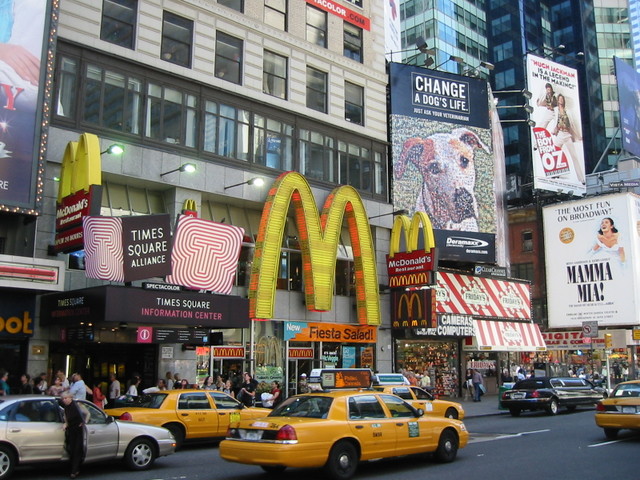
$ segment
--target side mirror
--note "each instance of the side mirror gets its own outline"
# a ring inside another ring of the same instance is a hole
[[[113,416],[107,415],[106,419],[106,423],[107,425],[112,423],[116,420],[115,419]]]
[[[424,414],[424,410],[422,408],[418,408],[417,410],[416,408],[417,415],[418,417],[422,417]]]

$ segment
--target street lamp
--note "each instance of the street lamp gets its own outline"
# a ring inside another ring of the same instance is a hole
[[[181,172],[192,173],[196,171],[196,167],[195,164],[189,163],[185,163],[179,167],[166,172],[160,174],[160,178],[168,174],[173,173],[178,171]]]
[[[264,183],[264,179],[260,177],[255,177],[243,182],[241,182],[227,186],[224,187],[224,191],[225,190],[242,185],[254,185],[260,187],[265,184]]]

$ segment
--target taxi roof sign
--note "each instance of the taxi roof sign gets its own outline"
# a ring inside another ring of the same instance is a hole
[[[371,388],[373,377],[372,370],[364,368],[360,369],[349,368],[347,369],[316,369],[312,370],[309,382],[309,387],[313,390],[318,388],[322,390],[335,389],[367,389]]]

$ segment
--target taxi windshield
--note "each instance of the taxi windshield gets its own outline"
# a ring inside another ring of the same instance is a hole
[[[270,413],[268,417],[295,417],[318,418],[326,418],[332,403],[333,399],[329,397],[315,396],[308,396],[294,397],[284,402]]]
[[[137,407],[158,409],[162,404],[167,396],[167,394],[159,393],[157,394],[149,394],[141,396],[133,406]]]

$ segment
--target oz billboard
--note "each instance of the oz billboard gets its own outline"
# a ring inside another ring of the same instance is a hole
[[[404,64],[390,63],[391,104],[391,135],[394,176],[393,201],[395,208],[408,210],[412,214],[422,211],[428,214],[434,229],[495,233],[497,220],[494,181],[496,175],[491,143],[487,82],[481,80]]]
[[[586,193],[584,149],[582,140],[581,119],[577,71],[553,61],[532,55],[527,55],[527,84],[535,99],[532,120],[536,123],[532,128],[532,152],[534,188],[562,193],[572,192],[580,197]]]
[[[593,197],[588,199],[547,206],[543,210],[549,328],[580,328],[585,321],[596,321],[599,326],[637,325],[640,321],[638,295],[640,276],[638,260],[640,252],[640,196],[628,193]]]
[[[623,60],[614,56],[614,60],[618,91],[622,138],[623,142],[623,148],[630,153],[634,155],[640,156],[640,74]]]

